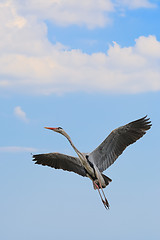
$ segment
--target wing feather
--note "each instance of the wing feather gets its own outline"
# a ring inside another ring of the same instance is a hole
[[[81,164],[80,160],[76,157],[74,157],[59,153],[48,153],[46,154],[41,154],[33,155],[33,161],[35,161],[35,164],[39,164],[44,166],[48,166],[57,169],[62,169],[67,171],[71,171],[76,173],[82,176],[86,176],[86,172],[84,168]]]
[[[116,129],[112,131],[109,135],[94,151],[89,154],[89,160],[94,163],[95,163],[98,168],[102,172],[115,162],[119,155],[121,155],[123,151],[124,151],[126,147],[135,142],[143,136],[146,132],[146,131],[150,129],[152,125],[150,119],[145,117],[129,123]]]

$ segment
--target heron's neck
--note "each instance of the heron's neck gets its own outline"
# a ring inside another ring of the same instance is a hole
[[[92,175],[96,174],[95,173],[93,169],[88,162],[84,154],[79,151],[74,145],[71,140],[71,139],[67,133],[65,132],[63,135],[67,138],[69,142],[77,154],[82,164],[85,168],[87,171],[88,172]]]
[[[65,133],[64,136],[66,137],[73,148],[82,162],[84,165],[87,163],[85,156],[78,150],[72,142],[71,139],[67,133]]]

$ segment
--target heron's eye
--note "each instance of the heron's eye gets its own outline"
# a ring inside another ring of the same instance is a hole
[[[57,128],[60,130],[63,128],[59,127]]]

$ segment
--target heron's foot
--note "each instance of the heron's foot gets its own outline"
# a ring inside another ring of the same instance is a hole
[[[109,209],[109,204],[104,192],[102,186],[100,182],[99,181],[100,189],[99,188],[99,187],[95,182],[94,180],[93,183],[95,187],[96,190],[96,187],[98,191],[102,202],[105,208],[108,209]],[[103,197],[102,196],[100,190],[102,191]]]
[[[110,209],[108,208],[110,207],[108,202],[106,198],[105,199],[105,200],[102,199],[103,204],[106,209]]]

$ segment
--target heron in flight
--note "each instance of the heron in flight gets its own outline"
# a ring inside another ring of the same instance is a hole
[[[41,154],[33,155],[33,161],[35,161],[35,164],[40,164],[46,166],[52,167],[56,169],[61,169],[74,172],[84,177],[90,178],[93,183],[93,187],[98,190],[101,199],[106,209],[109,209],[109,204],[103,190],[112,180],[102,172],[112,165],[118,157],[124,151],[126,147],[135,142],[143,136],[146,132],[146,131],[150,129],[152,125],[150,119],[146,117],[131,122],[112,131],[104,141],[94,150],[90,153],[85,154],[80,152],[74,145],[69,135],[60,127],[55,128],[49,127],[45,127],[45,128],[61,134],[65,136],[68,140],[72,147],[75,151],[79,157],[70,156],[59,153],[53,153]]]

